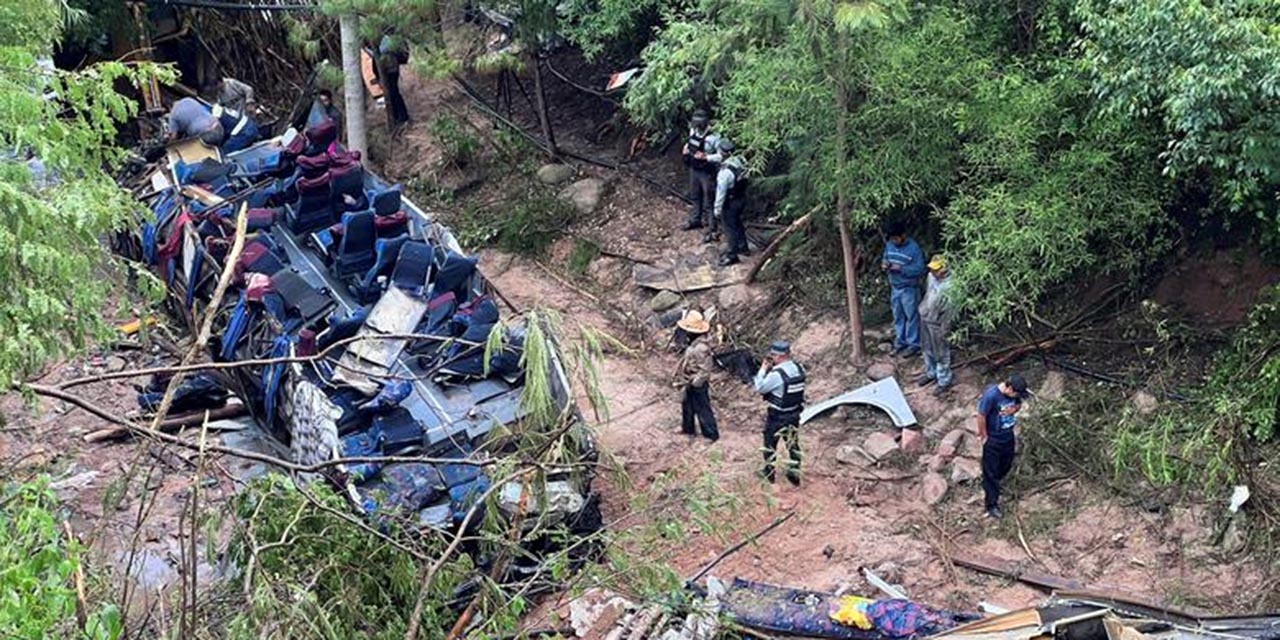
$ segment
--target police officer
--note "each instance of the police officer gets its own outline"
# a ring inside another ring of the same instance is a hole
[[[775,469],[776,449],[780,439],[786,441],[789,451],[789,457],[786,473],[787,480],[798,487],[800,483],[799,467],[801,458],[798,430],[800,415],[804,405],[805,379],[806,375],[803,367],[791,359],[789,342],[775,341],[754,379],[754,390],[763,396],[768,406],[764,434],[764,466],[761,475],[772,483],[776,481]]]
[[[742,218],[746,202],[747,181],[745,176],[746,168],[745,161],[741,156],[732,155],[737,148],[732,141],[726,138],[721,138],[718,143],[718,155],[723,158],[718,167],[714,208],[714,220],[723,224],[726,237],[726,247],[719,260],[720,267],[738,263],[738,255],[748,253],[748,248],[745,228]]]
[[[690,197],[693,202],[693,207],[684,229],[689,230],[708,227],[704,237],[705,242],[715,241],[715,218],[711,219],[714,195],[715,165],[719,160],[717,149],[719,137],[710,130],[708,113],[700,108],[692,115],[687,141],[682,150],[683,161],[689,169],[690,179]]]

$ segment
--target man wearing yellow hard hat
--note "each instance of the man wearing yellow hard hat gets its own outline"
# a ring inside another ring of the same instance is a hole
[[[946,298],[946,291],[949,287],[950,281],[945,259],[942,255],[935,255],[927,265],[928,273],[924,298],[918,309],[920,321],[920,340],[923,353],[924,370],[917,382],[922,386],[937,382],[934,394],[940,396],[946,393],[952,385],[951,356],[948,340],[952,318],[951,308]]]

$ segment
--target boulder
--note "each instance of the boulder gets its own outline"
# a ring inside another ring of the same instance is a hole
[[[862,450],[872,459],[878,462],[883,460],[891,454],[899,449],[898,445],[893,436],[887,433],[878,432],[869,436],[863,443]]]
[[[922,501],[929,506],[933,506],[939,504],[946,496],[949,486],[947,481],[940,473],[934,472],[928,472],[922,477],[920,488]]]
[[[1159,402],[1155,396],[1145,390],[1139,390],[1131,396],[1130,401],[1137,412],[1142,415],[1150,415],[1158,408]]]
[[[945,468],[948,462],[950,462],[950,458],[943,457],[938,455],[927,456],[927,459],[925,465],[930,472],[939,473]]]
[[[657,293],[649,302],[650,309],[656,313],[660,313],[672,308],[681,302],[681,298],[678,293],[664,290]]]
[[[124,358],[114,355],[107,358],[105,363],[105,367],[108,372],[119,372],[124,370],[128,364]]]
[[[951,464],[951,481],[957,483],[965,483],[980,478],[982,473],[980,464],[976,459],[961,457],[953,460]]]
[[[936,452],[938,456],[949,459],[955,456],[959,450],[961,445],[964,440],[966,433],[963,429],[953,429],[943,437],[938,446]]]
[[[908,428],[904,428],[901,432],[899,444],[900,448],[906,453],[916,454],[924,451],[925,445],[923,434],[919,429]]]
[[[868,462],[867,458],[858,447],[851,445],[845,445],[838,448],[836,452],[836,461],[843,464],[862,465]]]
[[[896,368],[894,364],[890,362],[879,362],[871,365],[867,368],[866,375],[873,381],[878,381],[895,376]]]
[[[572,203],[580,214],[589,214],[595,211],[604,195],[605,187],[605,182],[597,178],[588,178],[573,183],[564,189],[559,196]]]
[[[548,185],[555,185],[565,182],[574,176],[576,172],[572,166],[557,163],[544,165],[537,170],[536,177],[538,181]]]
[[[763,298],[763,294],[757,290],[744,284],[736,284],[720,288],[718,295],[718,307],[725,309],[731,309],[747,307],[759,303]]]

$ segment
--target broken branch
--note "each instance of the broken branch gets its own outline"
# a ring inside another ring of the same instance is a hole
[[[744,281],[747,285],[753,283],[759,273],[778,251],[783,241],[796,232],[808,226],[814,213],[818,211],[820,207],[815,208],[794,221],[776,237],[769,244],[762,252],[756,263],[747,274]]]

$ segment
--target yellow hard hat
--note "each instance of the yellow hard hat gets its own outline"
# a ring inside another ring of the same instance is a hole
[[[946,265],[944,257],[940,254],[932,257],[931,261],[927,264],[927,268],[931,271],[938,271],[944,269]]]

